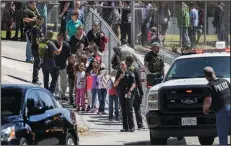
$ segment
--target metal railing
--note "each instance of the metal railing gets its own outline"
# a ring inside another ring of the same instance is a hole
[[[111,65],[110,60],[114,53],[113,51],[112,51],[114,47],[119,47],[121,44],[121,42],[115,34],[112,29],[108,24],[100,15],[97,10],[89,6],[85,8],[85,31],[88,32],[91,28],[93,24],[94,21],[98,21],[100,24],[101,31],[106,34],[106,35],[109,39],[109,41],[107,45],[107,51],[105,51],[103,59],[103,62],[109,70],[110,72],[111,70]],[[144,116],[145,116],[148,111],[147,102],[147,98],[146,93],[147,95],[148,90],[146,86],[146,82],[143,82],[143,89],[145,93],[141,106],[141,111],[143,115]],[[133,54],[135,62],[134,64],[139,70],[140,68],[140,74],[141,72],[145,74],[149,73],[149,72],[144,66],[142,62],[139,58],[139,57],[134,54]],[[143,116],[144,120],[146,120],[145,119]]]

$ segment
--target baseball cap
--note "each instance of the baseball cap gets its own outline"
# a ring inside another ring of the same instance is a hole
[[[46,37],[52,38],[54,34],[55,33],[51,30],[49,30],[46,35]]]
[[[152,45],[150,46],[156,46],[161,47],[162,45],[158,42],[154,42],[150,44]]]

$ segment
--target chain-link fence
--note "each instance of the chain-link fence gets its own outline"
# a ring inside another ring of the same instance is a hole
[[[152,41],[158,40],[166,47],[173,47],[177,46],[185,48],[205,48],[215,47],[215,43],[217,40],[221,41],[225,41],[227,46],[229,46],[230,22],[230,2],[226,1],[227,2],[205,2],[207,1],[199,2],[192,2],[174,1],[164,2],[159,1],[157,2],[141,2],[137,3],[135,10],[135,19],[136,37],[135,44],[144,46],[148,45]]]
[[[15,36],[16,36],[16,38],[20,36],[25,36],[24,33],[23,28],[24,30],[23,16],[23,12],[26,8],[28,3],[19,1],[17,2],[4,1],[0,3],[2,3],[1,10],[2,14],[1,25],[2,26],[1,29],[2,31],[0,36],[4,38],[6,34],[5,34],[7,30],[9,31],[10,29],[11,34],[10,36],[11,38]],[[59,12],[59,5],[58,3],[48,2],[39,2],[41,3],[37,3],[36,8],[37,6],[38,11],[44,19],[45,20],[44,23],[43,29],[48,30],[52,30],[57,32],[59,31],[60,23],[60,19],[58,18]],[[10,27],[4,27],[6,26],[12,26]],[[14,21],[9,21],[11,19]]]
[[[208,48],[215,47],[215,41],[225,41],[227,46],[229,46],[230,38],[230,2],[212,1],[191,2],[185,1],[150,1],[152,2],[144,1],[134,2],[130,1],[129,3],[123,2],[103,2],[103,4],[96,6],[98,13],[111,27],[116,36],[121,40],[126,38],[132,46],[138,45],[147,46],[153,41],[159,41],[167,48],[183,47],[184,48]]]

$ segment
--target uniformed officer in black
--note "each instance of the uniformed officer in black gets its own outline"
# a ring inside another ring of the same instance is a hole
[[[158,54],[159,52],[159,48],[160,50],[161,44],[158,42],[153,42],[151,45],[151,51],[146,54],[144,60],[144,64],[147,69],[148,67],[148,69],[151,73],[155,73],[159,74],[156,76],[158,77],[164,76],[164,63],[162,57]]]
[[[144,128],[143,124],[142,119],[141,113],[140,106],[142,102],[142,98],[144,94],[143,93],[142,84],[140,78],[139,72],[138,71],[133,64],[134,59],[133,58],[132,56],[127,56],[126,59],[126,64],[128,68],[128,70],[132,71],[134,74],[135,75],[136,87],[134,90],[134,102],[133,106],[135,111],[136,120],[137,122],[138,130],[140,130]]]
[[[123,130],[122,128],[121,132],[134,132],[135,130],[134,126],[133,109],[133,101],[134,99],[133,94],[133,90],[134,90],[136,85],[135,82],[135,77],[134,73],[133,73],[127,69],[127,65],[126,65],[125,61],[121,61],[120,66],[120,70],[118,70],[116,77],[115,84],[114,82],[114,87],[117,87],[119,92],[118,95],[119,95],[122,112],[123,126]]]
[[[44,21],[42,17],[38,16],[37,16],[35,25],[32,27],[31,32],[31,42],[32,56],[34,57],[33,68],[32,83],[35,84],[40,84],[38,85],[42,84],[39,82],[39,76],[38,78],[40,67],[40,59],[38,51],[39,43],[39,42],[42,37],[41,26],[42,26]]]
[[[44,40],[40,41],[40,47],[42,43],[48,45],[46,46],[47,50],[40,54],[39,54],[42,59],[41,67],[42,69],[43,74],[44,88],[48,89],[51,93],[54,93],[59,73],[58,71],[59,71],[55,62],[55,55],[59,55],[60,54],[62,50],[63,44],[61,44],[59,48],[56,47],[52,40],[54,33],[55,32],[50,31],[49,30],[44,38]],[[50,74],[52,79],[50,85],[49,87],[49,76]],[[40,51],[39,49],[40,53],[42,48],[39,47]]]
[[[210,90],[210,92],[209,96],[205,98],[204,103],[203,109],[205,114],[208,114],[209,110],[215,111],[216,113],[216,124],[219,141],[220,145],[228,145],[228,138],[230,126],[230,91],[231,87],[229,82],[228,81],[224,79],[220,79],[216,77],[215,73],[212,67],[206,67],[204,68],[204,72],[205,78],[209,81],[208,86]]]

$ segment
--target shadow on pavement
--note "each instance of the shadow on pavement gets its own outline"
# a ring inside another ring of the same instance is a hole
[[[97,122],[97,125],[123,125],[120,123],[102,123],[98,124]]]
[[[1,57],[12,60],[20,62],[28,63],[26,61],[15,59],[10,57],[2,56]]]
[[[20,77],[16,77],[11,75],[6,75],[8,76],[15,79],[19,80],[23,82],[30,83],[32,84],[33,83],[29,81],[21,78]]]
[[[167,145],[187,145],[185,138],[181,140],[179,140],[176,138],[169,138],[167,142]],[[138,142],[134,142],[124,143],[124,145],[150,145],[150,141],[136,141]]]

